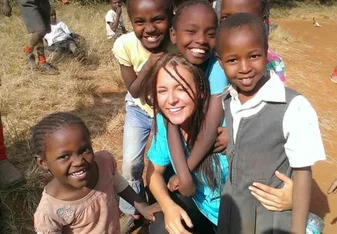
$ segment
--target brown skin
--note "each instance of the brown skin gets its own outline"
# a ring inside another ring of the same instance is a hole
[[[136,1],[131,1],[129,13],[131,22],[135,33],[137,37],[141,42],[145,49],[149,50],[151,54],[149,58],[142,68],[142,69],[137,76],[132,66],[125,66],[120,64],[121,74],[127,89],[134,98],[138,98],[141,94],[141,84],[146,76],[160,57],[164,54],[168,40],[169,20],[170,20],[163,7],[165,2],[162,0],[140,0]],[[158,36],[159,39],[154,43],[149,43],[146,38],[149,36]]]
[[[305,233],[308,214],[309,214],[310,201],[311,189],[312,178],[311,167],[307,167],[303,168],[294,168],[294,180],[293,203],[293,207],[292,220],[290,232],[292,234],[301,234]]]
[[[195,193],[196,189],[192,178],[191,173],[209,153],[217,137],[218,126],[220,126],[223,119],[223,115],[221,99],[216,95],[212,95],[209,102],[209,106],[204,121],[192,150],[186,162],[185,157],[179,134],[178,126],[168,125],[168,140],[171,156],[177,172],[177,176],[173,176],[170,180],[168,186],[171,191],[179,189],[180,193],[185,196],[191,196]],[[197,66],[204,67],[212,53],[212,51],[215,46],[215,33],[217,26],[217,16],[202,4],[197,4],[187,8],[182,11],[177,23],[176,27],[171,29],[170,34],[172,43],[176,45],[180,53],[190,62]],[[207,52],[202,55],[195,56],[190,49],[201,49]]]

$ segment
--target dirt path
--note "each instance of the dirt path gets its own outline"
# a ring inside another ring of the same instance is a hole
[[[313,27],[311,19],[295,20],[275,20],[281,29],[286,30],[293,38],[298,38],[299,42],[292,44],[284,51],[280,51],[287,68],[287,86],[294,88],[301,92],[304,96],[308,98],[316,110],[319,116],[320,125],[327,157],[327,161],[317,163],[313,168],[313,189],[311,211],[324,219],[325,223],[324,234],[331,234],[337,233],[337,194],[333,195],[327,195],[326,192],[328,187],[335,177],[337,178],[337,98],[337,85],[330,81],[329,76],[337,62],[337,26],[336,22],[329,19],[317,19],[322,26],[321,28]]]

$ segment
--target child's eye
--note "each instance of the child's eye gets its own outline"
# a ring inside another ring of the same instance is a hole
[[[140,20],[135,20],[134,23],[138,25],[144,24],[142,23],[145,21]]]
[[[228,62],[226,63],[231,63],[232,64],[237,62],[237,59],[230,59],[226,61]]]
[[[60,156],[56,159],[65,160],[69,159],[71,155],[69,154],[65,154]]]
[[[216,34],[215,32],[211,32],[207,34],[209,37],[214,38]]]
[[[254,54],[256,55],[251,55],[251,58],[254,59],[260,58],[262,56],[259,54]]]
[[[86,154],[91,153],[91,148],[87,147],[82,150],[82,154]]]
[[[195,34],[196,33],[195,30],[186,29],[188,30],[184,30],[189,34]]]

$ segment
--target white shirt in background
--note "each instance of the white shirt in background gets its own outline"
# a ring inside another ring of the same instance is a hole
[[[55,24],[51,24],[51,32],[45,35],[44,37],[47,41],[49,47],[50,46],[55,43],[58,42],[63,41],[69,38],[71,38],[71,33],[72,33],[66,24],[61,21],[57,21],[57,23]]]
[[[117,18],[117,14],[114,10],[110,9],[107,13],[105,17],[105,21],[107,33],[108,39],[110,39],[114,37],[116,33],[110,27],[109,23],[113,23],[115,22]],[[118,25],[116,29],[117,32],[123,32],[124,23],[122,17],[123,16],[120,16]]]

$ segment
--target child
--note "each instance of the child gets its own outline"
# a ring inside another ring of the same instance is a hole
[[[168,192],[165,182],[167,171],[171,166],[175,169],[177,165],[172,160],[169,150],[167,135],[167,122],[170,122],[178,126],[183,135],[180,144],[183,144],[187,158],[191,148],[193,148],[195,143],[196,137],[201,128],[210,95],[209,85],[201,69],[191,64],[182,55],[168,54],[159,60],[150,76],[151,91],[144,96],[150,97],[148,101],[153,107],[156,115],[154,129],[155,133],[148,154],[150,162],[147,175],[150,190],[162,208],[163,213],[156,214],[156,220],[150,225],[150,233],[166,233],[165,228],[171,233],[188,233],[183,231],[186,229],[190,232],[212,234],[216,228],[220,197],[220,193],[228,175],[227,171],[228,167],[226,158],[218,154],[210,154],[201,164],[200,171],[192,173],[194,178],[198,181],[196,192],[192,198],[183,196],[175,192]],[[181,219],[185,221],[187,225],[183,225]]]
[[[276,232],[295,233],[305,233],[306,222],[309,210],[311,189],[311,167],[316,161],[326,159],[316,113],[308,101],[296,91],[286,88],[275,73],[266,71],[265,66],[268,47],[268,40],[265,26],[259,17],[246,13],[238,13],[227,18],[221,24],[216,35],[217,45],[216,50],[219,57],[219,61],[232,85],[228,89],[224,98],[225,117],[230,141],[227,148],[227,154],[230,178],[226,182],[221,201],[218,228],[218,233],[245,233],[272,233]],[[282,182],[275,177],[276,170],[294,178],[293,211],[279,212],[268,211],[255,200],[248,188],[255,180],[277,188],[282,186]]]
[[[269,10],[270,12],[269,4],[269,0],[254,0],[250,1],[246,0],[239,1],[227,0],[217,0],[216,12],[220,21],[224,20],[229,16],[237,13],[244,12],[253,14],[261,18],[265,24],[266,29],[269,35]],[[266,67],[267,70],[274,70],[281,80],[285,83],[286,81],[286,71],[285,66],[281,57],[276,54],[271,48],[268,48],[267,60]]]
[[[104,151],[94,153],[91,142],[89,131],[82,120],[72,114],[59,112],[49,115],[41,120],[34,128],[32,135],[32,144],[37,164],[54,177],[45,187],[38,207],[34,215],[34,224],[36,233],[103,233],[120,234],[119,215],[115,194],[116,193],[134,205],[140,213],[144,215],[147,219],[154,220],[153,215],[155,212],[159,211],[159,207],[155,205],[149,206],[137,195],[118,172],[116,167],[116,163],[112,155]]]
[[[123,164],[122,169],[124,178],[128,181],[131,187],[138,193],[144,194],[142,177],[144,166],[144,153],[146,144],[151,130],[153,117],[153,111],[145,102],[144,97],[140,94],[144,91],[140,88],[144,78],[149,72],[158,59],[168,50],[171,45],[168,33],[173,12],[171,2],[164,0],[135,0],[128,1],[127,8],[128,14],[134,31],[121,36],[114,42],[113,52],[120,65],[121,73],[128,92],[126,96],[126,113],[124,126],[123,145]],[[127,214],[127,218],[133,219],[134,218],[139,219],[139,216],[130,216],[135,214],[134,208],[121,199],[120,204],[121,211]]]
[[[81,51],[77,46],[74,40],[75,39],[80,38],[80,37],[77,33],[72,33],[68,27],[64,22],[60,21],[57,20],[56,12],[54,8],[51,8],[50,18],[51,26],[51,32],[45,35],[44,37],[45,38],[48,44],[47,50],[58,52],[70,51],[74,56],[80,59],[83,58],[84,54]]]
[[[39,67],[44,71],[51,75],[55,75],[59,73],[53,66],[46,62],[46,58],[44,52],[43,38],[50,30],[50,4],[48,0],[41,0],[35,1],[25,0],[21,0],[17,2],[27,29],[28,33],[32,33],[30,39],[29,43],[24,47],[24,51],[27,57],[27,64],[32,67],[35,67],[35,56],[33,52],[35,47],[37,51]],[[9,4],[9,0],[3,0],[3,8],[4,14],[10,18],[12,9]]]
[[[111,8],[107,13],[105,17],[105,19],[107,34],[108,39],[117,38],[123,34],[127,33],[122,17],[122,13],[121,0],[111,0],[110,2]]]
[[[170,33],[172,43],[175,44],[180,54],[185,57],[187,61],[197,66],[203,70],[209,81],[210,85],[210,102],[206,114],[205,121],[196,139],[196,142],[187,161],[187,168],[183,149],[181,143],[181,137],[177,127],[169,123],[168,126],[168,140],[173,161],[177,171],[177,176],[172,177],[169,183],[169,187],[171,191],[179,189],[180,193],[185,196],[191,196],[196,191],[190,171],[196,170],[198,174],[198,164],[208,155],[210,150],[214,143],[217,136],[217,128],[222,125],[223,116],[221,100],[218,96],[222,93],[228,82],[222,69],[217,63],[217,60],[214,54],[215,40],[215,34],[218,23],[216,15],[211,5],[205,1],[195,0],[182,3],[178,8],[173,19],[173,24]]]

